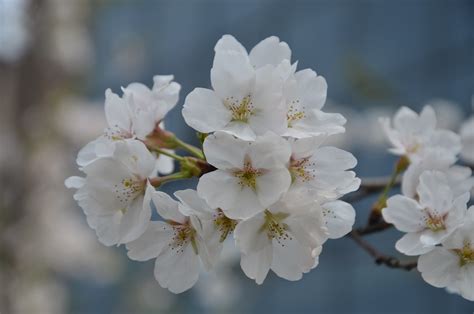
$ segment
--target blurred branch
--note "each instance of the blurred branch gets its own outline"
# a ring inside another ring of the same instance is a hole
[[[390,228],[394,225],[388,223],[384,221],[382,221],[380,222],[372,225],[368,225],[365,227],[360,228],[356,229],[356,232],[361,236],[368,235],[374,233],[380,232]]]
[[[362,237],[362,236],[357,230],[353,230],[349,235],[351,239],[352,239],[363,249],[371,256],[373,257],[376,264],[379,265],[384,265],[390,268],[401,269],[409,271],[417,267],[417,262],[411,261],[402,261],[394,257],[382,254]]]

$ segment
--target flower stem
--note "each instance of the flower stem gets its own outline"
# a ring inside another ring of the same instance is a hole
[[[177,180],[190,178],[189,173],[181,172],[177,172],[166,176],[151,178],[149,180],[150,184],[155,187],[159,187],[163,184],[169,182]]]
[[[173,141],[177,146],[187,151],[196,157],[200,159],[205,159],[204,154],[202,150],[194,146],[184,142],[183,141],[176,137],[174,137]]]
[[[179,161],[183,161],[184,159],[184,157],[177,155],[171,152],[167,151],[163,149],[157,148],[153,148],[152,150],[160,154],[165,155],[172,158],[177,160]]]
[[[400,174],[404,172],[408,166],[410,162],[406,156],[402,156],[398,161],[395,166],[394,170],[391,176],[389,181],[382,192],[378,199],[373,206],[371,213],[369,217],[369,226],[380,222],[381,218],[381,213],[382,209],[386,207],[386,202],[390,191],[395,185]]]

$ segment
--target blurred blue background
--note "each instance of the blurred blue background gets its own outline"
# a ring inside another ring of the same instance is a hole
[[[167,128],[197,145],[194,133],[185,125],[180,113],[185,96],[195,87],[209,87],[214,44],[224,34],[232,34],[249,49],[266,37],[275,35],[289,44],[300,69],[310,67],[326,78],[329,86],[326,112],[343,112],[349,120],[347,136],[336,139],[335,144],[354,153],[359,161],[356,171],[360,177],[388,175],[396,158],[389,155],[374,121],[377,115],[389,115],[402,104],[419,110],[425,103],[432,103],[439,112],[439,123],[457,131],[460,121],[472,112],[471,100],[474,90],[474,1],[405,0],[393,1],[370,0],[302,1],[167,0],[117,0],[113,1],[77,1],[87,7],[87,17],[84,22],[90,46],[87,70],[74,79],[74,93],[101,107],[105,90],[109,87],[118,92],[120,87],[136,81],[151,85],[153,74],[173,74],[182,87],[180,102],[166,118]],[[216,273],[202,276],[199,284],[187,293],[175,296],[160,288],[153,280],[153,262],[139,263],[124,261],[125,265],[119,277],[109,283],[59,273],[69,294],[65,310],[70,313],[222,313],[226,312],[247,313],[473,313],[474,305],[457,296],[425,284],[417,271],[407,272],[375,265],[372,259],[348,238],[327,241],[320,259],[320,265],[297,282],[289,282],[270,274],[262,286],[258,286],[241,272],[236,257],[229,253],[228,261]],[[367,238],[381,251],[398,256],[393,245],[401,234],[391,230]],[[356,225],[364,225],[372,199],[355,204],[358,217]],[[120,258],[126,258],[123,248],[101,248],[118,251]],[[177,183],[166,186],[167,192],[183,187]],[[85,218],[79,214],[80,223],[85,224]],[[89,256],[88,263],[94,263],[94,256]]]

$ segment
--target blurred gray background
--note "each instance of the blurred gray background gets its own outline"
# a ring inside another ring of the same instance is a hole
[[[230,247],[216,273],[204,274],[196,287],[177,297],[160,288],[153,278],[153,262],[141,263],[128,261],[123,248],[107,248],[98,244],[81,211],[71,200],[73,194],[61,185],[65,177],[76,174],[74,158],[79,148],[98,134],[104,126],[102,109],[105,89],[111,87],[115,92],[134,80],[151,86],[153,74],[173,74],[182,87],[180,102],[166,118],[167,128],[197,145],[194,133],[185,125],[180,113],[185,96],[195,87],[209,87],[214,44],[224,34],[232,34],[249,49],[266,37],[274,34],[289,44],[300,69],[310,67],[326,78],[329,86],[326,112],[343,112],[348,120],[347,134],[334,140],[334,145],[352,151],[360,161],[356,170],[360,177],[389,175],[395,158],[388,154],[375,118],[390,115],[402,104],[417,109],[428,103],[435,107],[441,126],[457,130],[462,120],[472,114],[471,100],[474,90],[474,1],[402,0],[328,1],[144,0],[89,1],[85,0],[0,0],[0,120],[2,126],[0,165],[2,183],[0,226],[0,311],[5,307],[7,313],[329,313],[473,313],[474,304],[424,283],[417,271],[407,272],[375,265],[372,259],[349,239],[331,240],[324,247],[319,266],[297,282],[289,282],[270,274],[262,286],[258,286],[241,272],[237,257]],[[393,245],[401,234],[391,230],[367,238],[380,250],[398,257]],[[372,199],[355,204],[358,217],[356,225],[364,225]],[[184,186],[177,182],[166,186],[167,192]]]

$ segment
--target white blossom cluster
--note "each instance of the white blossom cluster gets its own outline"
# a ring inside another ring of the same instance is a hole
[[[241,267],[246,275],[261,285],[270,269],[277,275],[288,280],[298,280],[318,264],[318,257],[326,240],[339,238],[351,231],[355,218],[355,211],[351,205],[340,200],[343,195],[359,188],[360,180],[351,169],[358,163],[352,154],[334,147],[322,145],[329,136],[345,132],[343,115],[321,111],[326,100],[327,86],[326,80],[311,69],[297,70],[297,62],[291,63],[291,49],[276,37],[268,37],[248,52],[233,36],[225,35],[217,42],[211,74],[212,89],[196,88],[186,97],[182,114],[187,124],[199,132],[204,140],[202,150],[203,159],[177,159],[197,171],[199,178],[197,189],[176,191],[173,197],[155,189],[156,183],[167,178],[164,174],[173,172],[172,160],[164,152],[173,157],[176,146],[170,145],[168,133],[164,131],[163,118],[177,103],[180,85],[174,82],[172,76],[155,76],[152,90],[136,82],[124,88],[122,97],[106,90],[105,110],[108,126],[103,135],[80,150],[77,162],[85,177],[72,177],[66,180],[66,186],[78,189],[74,197],[86,215],[89,226],[96,231],[99,241],[108,246],[125,244],[131,259],[141,261],[155,259],[155,277],[161,286],[175,293],[183,292],[195,285],[201,269],[210,270],[218,261],[224,241],[232,236],[241,255]],[[197,162],[203,162],[213,170],[200,173]],[[153,208],[159,214],[159,220],[151,219]]]
[[[451,131],[438,129],[435,113],[430,106],[425,106],[419,115],[408,108],[403,107],[394,115],[392,127],[390,119],[381,119],[385,133],[393,146],[390,151],[407,159],[409,164],[403,176],[401,188],[402,194],[390,197],[387,201],[387,207],[382,210],[383,218],[405,234],[396,244],[396,250],[410,256],[420,256],[418,260],[418,268],[424,280],[435,287],[445,287],[458,293],[468,300],[474,300],[474,206],[467,207],[470,197],[470,191],[474,184],[471,168],[464,166],[456,165],[457,157],[463,148],[464,156],[474,157],[473,145],[461,144],[461,136]],[[472,135],[468,140],[466,134],[472,134],[473,130],[472,126],[465,125],[461,131],[463,142],[472,142]]]

